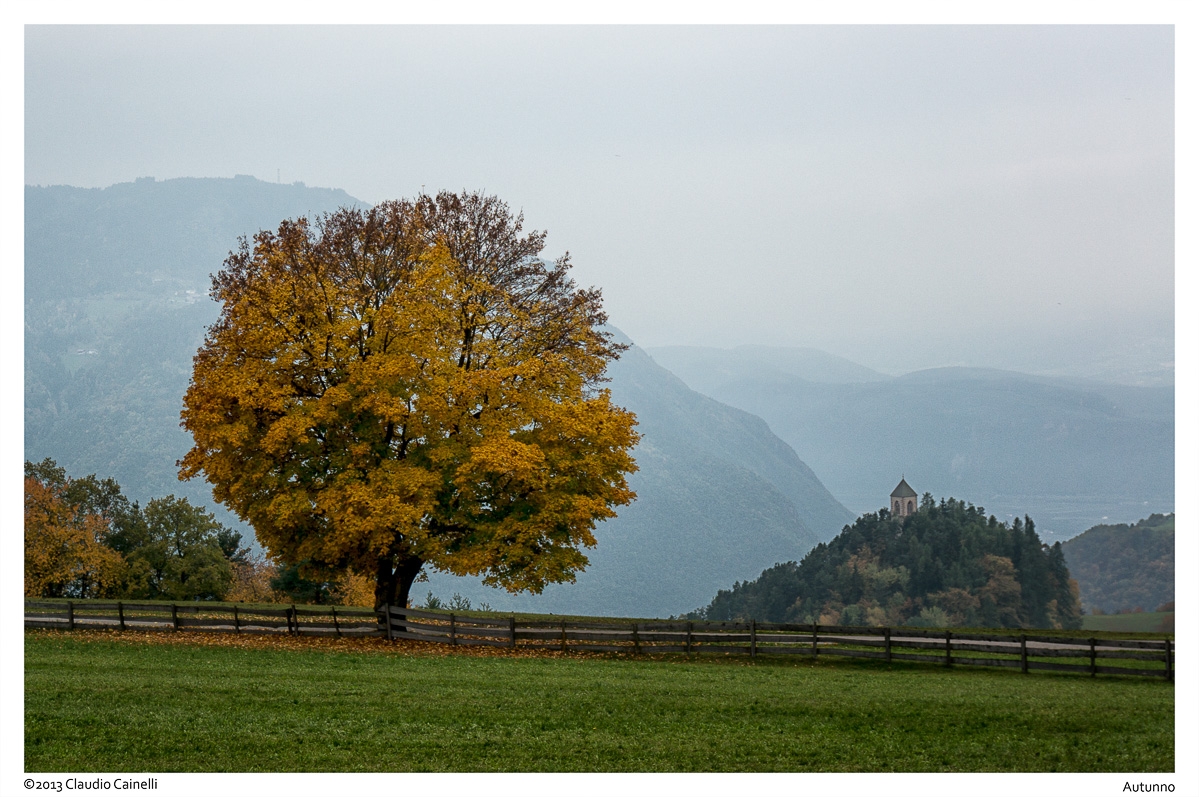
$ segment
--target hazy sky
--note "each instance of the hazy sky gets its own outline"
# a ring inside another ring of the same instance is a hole
[[[439,189],[486,189],[524,211],[528,227],[549,230],[549,256],[571,251],[578,282],[602,287],[612,321],[641,345],[758,343],[817,346],[892,373],[948,363],[1084,371],[1105,360],[1156,367],[1174,358],[1174,31],[1170,26],[656,27],[27,27],[25,38],[25,183],[104,186],[142,176],[253,176],[341,189],[369,203]]]

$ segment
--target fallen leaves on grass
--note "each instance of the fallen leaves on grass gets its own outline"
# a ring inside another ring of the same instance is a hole
[[[605,655],[583,651],[561,651],[520,647],[513,648],[478,645],[455,645],[409,640],[388,640],[382,637],[295,635],[280,633],[224,633],[181,631],[152,631],[105,629],[78,629],[71,631],[48,629],[30,629],[25,633],[91,641],[116,641],[134,644],[159,645],[192,645],[249,649],[343,652],[407,656],[456,656],[534,658],[592,658]]]

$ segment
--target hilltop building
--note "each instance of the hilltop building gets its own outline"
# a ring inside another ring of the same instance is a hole
[[[890,503],[892,516],[896,518],[903,518],[915,514],[917,505],[917,494],[902,477],[900,482],[890,495]]]

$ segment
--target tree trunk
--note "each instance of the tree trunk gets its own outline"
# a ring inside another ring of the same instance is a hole
[[[424,563],[420,558],[413,556],[401,558],[381,558],[377,565],[375,598],[376,610],[382,610],[384,604],[407,609],[410,589]]]

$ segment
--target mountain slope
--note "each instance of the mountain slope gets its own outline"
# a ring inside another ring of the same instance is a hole
[[[758,345],[742,345],[730,349],[690,346],[661,346],[648,349],[649,354],[695,389],[705,393],[726,383],[752,379],[769,381],[780,376],[790,376],[813,382],[836,383],[856,383],[886,381],[890,377],[841,357],[811,347],[782,347]]]
[[[90,298],[117,291],[159,296],[174,290],[196,289],[203,296],[208,290],[207,274],[217,270],[240,236],[251,236],[260,229],[274,229],[283,218],[320,213],[362,203],[340,190],[266,183],[245,175],[232,178],[182,178],[160,181],[144,178],[98,190],[61,186],[25,187],[26,301],[60,301],[67,297]]]
[[[610,370],[614,398],[638,412],[641,431],[660,445],[668,441],[676,447],[692,446],[715,454],[730,462],[760,475],[797,505],[805,523],[821,542],[833,538],[854,517],[831,494],[807,465],[802,462],[793,449],[773,433],[763,419],[720,403],[690,389],[681,380],[657,363],[640,348],[632,347]]]
[[[1142,517],[1154,508],[1173,508],[1174,409],[1172,388],[1127,387],[982,369],[945,368],[868,381],[855,377],[831,383],[827,373],[764,366],[759,358],[739,368],[723,350],[690,350],[685,357],[670,349],[654,349],[652,354],[696,389],[759,416],[815,470],[832,493],[856,512],[871,511],[885,505],[887,491],[903,473],[918,492],[963,496],[1005,519],[1030,514],[1047,540],[1063,540],[1107,519]]]
[[[210,274],[217,271],[239,237],[277,226],[283,218],[326,212],[358,201],[341,191],[272,184],[242,177],[229,179],[140,180],[97,190],[62,186],[25,188],[25,458],[35,461],[51,456],[72,475],[96,474],[117,479],[132,499],[142,501],[172,493],[211,507],[211,495],[205,483],[177,481],[175,465],[191,444],[179,425],[179,415],[193,357],[207,326],[217,318],[217,305],[207,298]],[[223,522],[236,523],[232,516],[217,510]]]
[[[1148,612],[1175,598],[1175,517],[1171,514],[1151,516],[1132,525],[1125,524],[1096,526],[1064,543],[1063,550],[1070,571],[1078,582],[1082,604],[1087,609],[1098,608],[1106,612],[1130,611],[1138,607]]]
[[[591,563],[575,584],[550,586],[542,596],[512,596],[482,587],[474,580],[432,575],[428,589],[444,599],[456,591],[477,603],[484,600],[496,608],[562,613],[571,612],[624,616],[663,616],[682,613],[709,600],[716,589],[753,576],[774,563],[800,558],[818,542],[833,538],[854,516],[836,501],[806,465],[760,419],[694,392],[634,345],[609,370],[614,401],[636,413],[643,438],[635,453],[640,470],[629,480],[639,499],[596,529],[598,548],[587,552]]]

